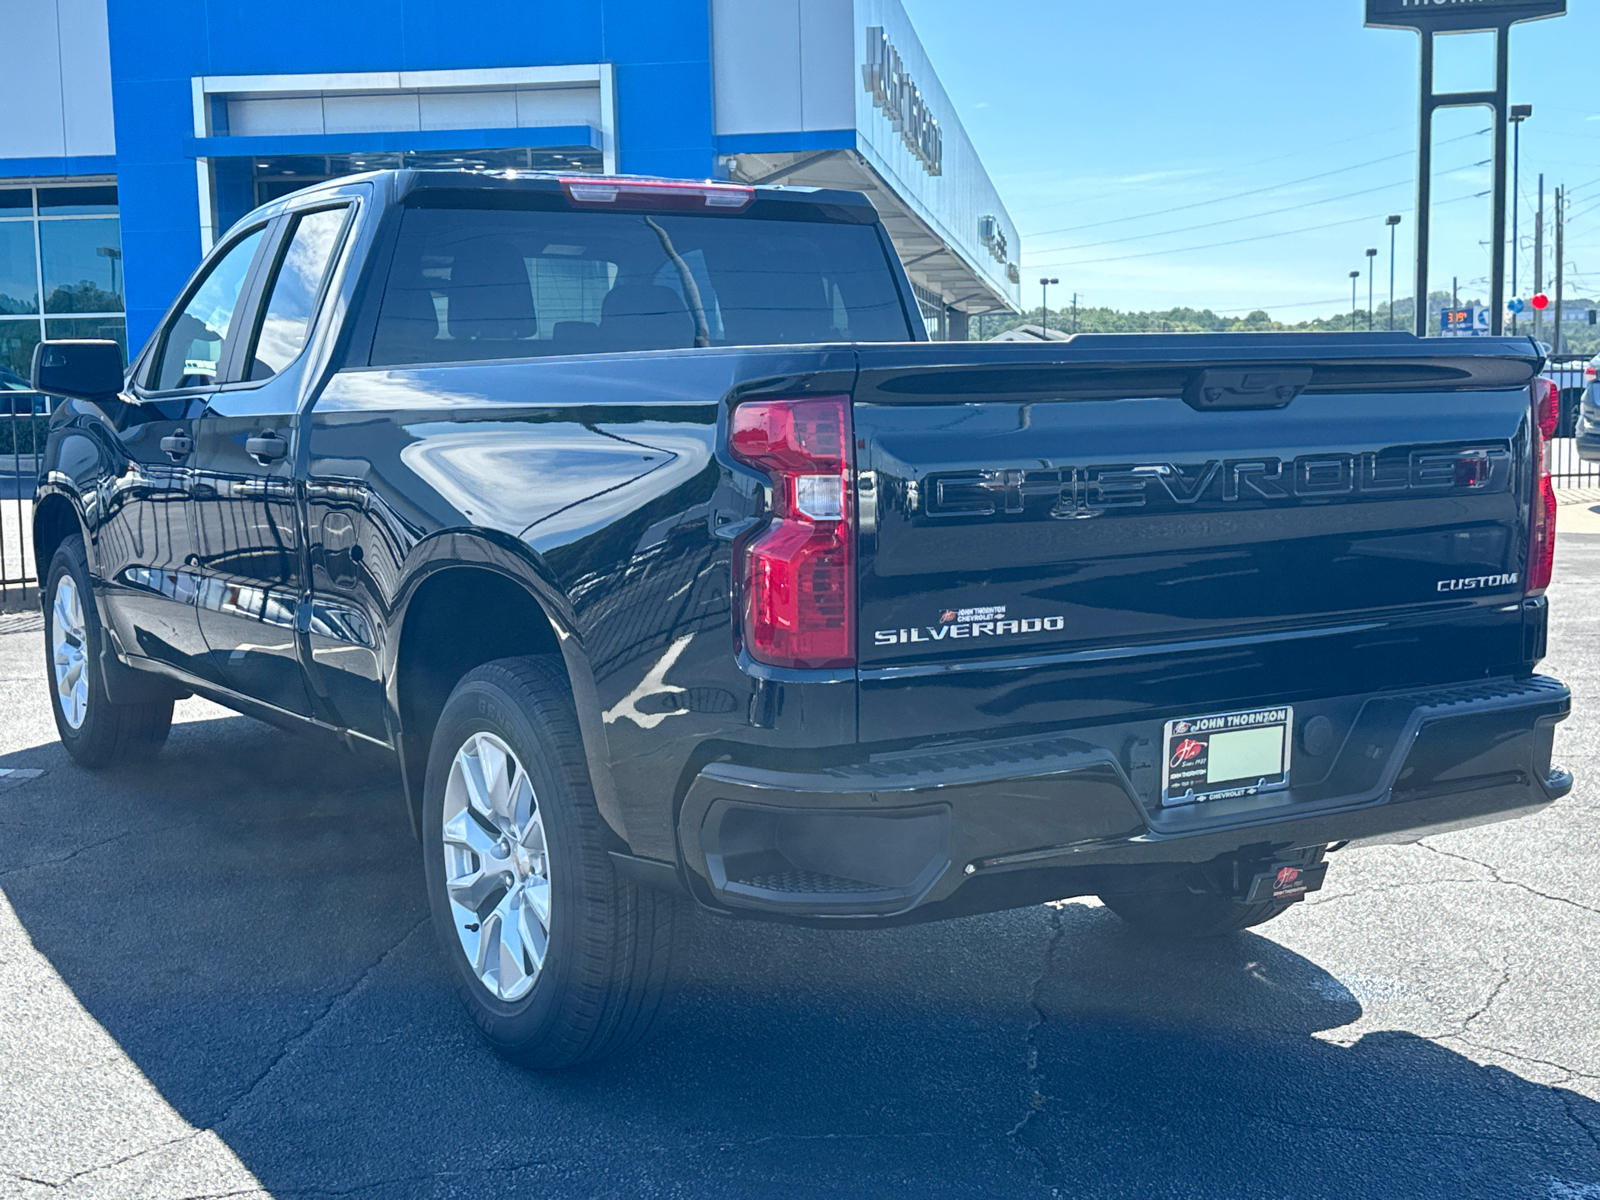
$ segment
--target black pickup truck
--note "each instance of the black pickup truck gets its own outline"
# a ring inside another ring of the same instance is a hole
[[[927,343],[908,282],[870,202],[854,193],[619,178],[397,171],[328,182],[258,209],[221,240],[127,372],[113,343],[45,342],[34,357],[34,386],[57,396],[34,516],[59,737],[78,762],[96,767],[155,751],[185,693],[393,756],[421,845],[435,927],[471,1016],[498,1050],[531,1066],[564,1066],[629,1046],[655,1017],[693,910],[861,928],[1096,895],[1129,923],[1163,935],[1214,935],[1267,921],[1322,884],[1330,851],[1507,818],[1548,806],[1573,783],[1550,759],[1570,693],[1535,670],[1545,650],[1555,505],[1544,463],[1556,403],[1529,341],[1420,342],[1409,335],[1085,336],[1042,346]]]

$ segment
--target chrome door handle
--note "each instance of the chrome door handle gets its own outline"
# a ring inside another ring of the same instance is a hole
[[[283,438],[273,433],[269,432],[261,436],[247,438],[245,446],[247,453],[263,465],[286,456],[288,452],[288,442]]]

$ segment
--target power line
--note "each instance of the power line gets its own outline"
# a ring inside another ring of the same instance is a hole
[[[1097,228],[1108,225],[1160,216],[1267,193],[1396,160],[1410,157],[1416,152],[1408,150],[1403,152],[1273,185],[1146,213],[1130,215],[1081,225],[1025,234],[1024,237],[1036,238]],[[1446,145],[1473,137],[1480,137],[1492,131],[1487,129],[1445,140],[1438,145]]]
[[[1186,233],[1293,212],[1410,185],[1414,180],[1404,179],[1379,186],[1257,213],[1214,221],[1176,229],[1061,247],[1048,247],[1036,253],[1047,253],[1060,250],[1079,250]],[[1444,174],[1489,164],[1492,159],[1451,169]]]
[[[1228,247],[1345,226],[1378,219],[1386,214],[1380,213],[1292,230],[1288,230],[1206,245],[1174,248],[1129,255],[1119,255],[1096,260],[1064,261],[1032,264],[1030,269],[1057,268],[1068,268],[1122,261]],[[1481,192],[1435,203],[1434,208],[1467,200],[1483,198],[1488,192]]]
[[[1322,152],[1354,142],[1362,141],[1392,133],[1398,130],[1411,128],[1410,124],[1397,124],[1382,129],[1370,130],[1336,142],[1315,145],[1303,144],[1290,151],[1241,166],[1225,163],[1199,172],[1193,177],[1200,178],[1228,171],[1246,171],[1299,156],[1310,151]],[[1096,201],[1143,190],[1143,182],[1129,186],[1078,198],[1079,202]],[[1015,215],[1059,207],[1061,201],[1052,201],[1048,203],[1017,210]]]

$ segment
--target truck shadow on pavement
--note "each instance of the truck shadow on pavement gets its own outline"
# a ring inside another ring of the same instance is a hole
[[[1370,1034],[1345,1047],[1312,1036],[1353,1023],[1363,1010],[1349,990],[1312,962],[1256,935],[1178,948],[1139,940],[1102,909],[1073,904],[898,930],[847,933],[706,920],[674,1014],[638,1054],[585,1071],[541,1077],[503,1065],[481,1046],[452,998],[426,915],[418,856],[393,778],[372,763],[235,718],[177,725],[169,748],[153,765],[91,776],[50,744],[0,756],[0,767],[43,767],[45,775],[0,792],[0,886],[38,950],[165,1100],[195,1129],[212,1129],[272,1195],[819,1196],[1552,1197],[1585,1196],[1600,1177],[1600,1106],[1573,1092],[1528,1082],[1406,1033]],[[115,1095],[95,1110],[115,1121]]]

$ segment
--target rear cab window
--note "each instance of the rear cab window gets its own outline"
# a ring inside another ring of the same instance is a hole
[[[405,209],[380,309],[370,362],[376,366],[717,346],[906,341],[913,337],[883,240],[873,224],[660,212],[608,212],[415,207]]]

